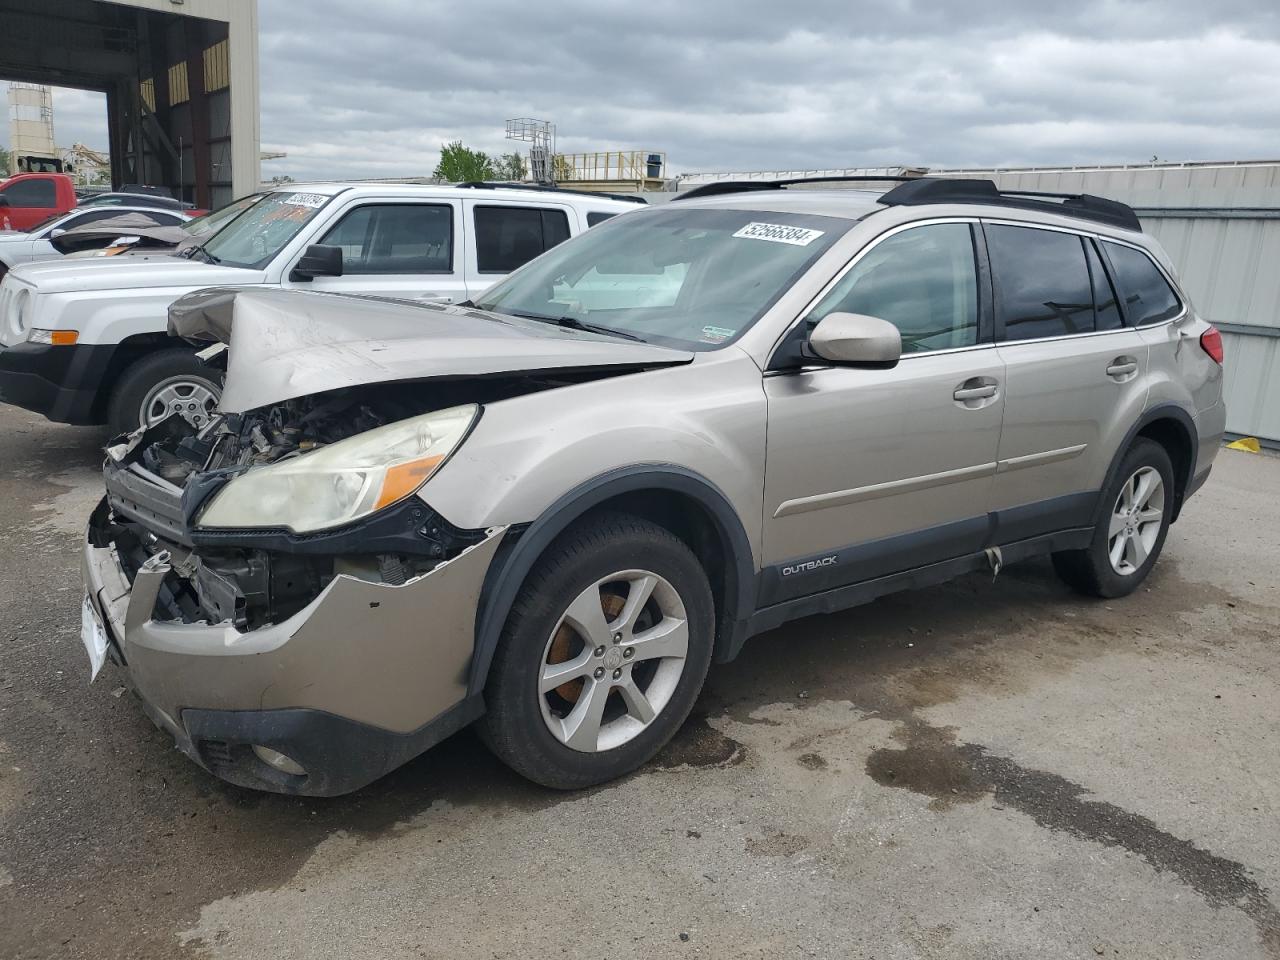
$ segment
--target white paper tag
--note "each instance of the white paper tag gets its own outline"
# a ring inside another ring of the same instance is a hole
[[[315,208],[320,208],[329,198],[323,195],[307,193],[295,193],[283,198],[283,202],[294,205]]]
[[[107,640],[104,628],[99,622],[87,596],[83,599],[82,607],[81,638],[90,659],[91,671],[89,682],[92,683],[105,662],[107,647]]]
[[[736,238],[747,238],[802,246],[806,246],[819,237],[823,235],[824,231],[786,225],[761,222],[751,222],[732,235]]]

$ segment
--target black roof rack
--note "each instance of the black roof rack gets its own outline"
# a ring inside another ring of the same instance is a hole
[[[832,182],[886,182],[901,183],[917,178],[908,176],[868,175],[864,176],[846,175],[792,178],[772,180],[738,181],[734,180],[714,181],[677,194],[672,200],[681,200],[736,193],[785,189],[788,186],[800,184]]]
[[[844,175],[772,180],[715,181],[676,195],[673,201],[737,193],[778,190],[797,184],[833,182],[889,182],[898,184],[878,199],[884,205],[918,205],[942,203],[960,203],[1010,207],[1065,215],[1141,232],[1142,228],[1134,209],[1123,203],[1093,195],[1010,190],[999,190],[991,180],[947,178],[921,176]]]
[[[999,190],[990,179],[954,179],[923,177],[902,184],[883,195],[878,202],[889,206],[949,203],[991,205],[1053,213],[1096,222],[1140,232],[1142,228],[1137,216],[1131,207],[1124,203],[1088,194],[1053,193],[1015,190]]]
[[[647,204],[647,200],[640,196],[631,194],[623,194],[571,189],[549,184],[510,182],[469,181],[452,184],[459,188],[492,189],[514,189],[532,191],[566,193],[585,196],[599,197],[641,204]]]

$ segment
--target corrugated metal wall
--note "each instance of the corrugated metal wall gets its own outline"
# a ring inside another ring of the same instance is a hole
[[[1136,208],[1145,228],[1165,247],[1177,268],[1182,283],[1199,313],[1222,328],[1226,352],[1226,398],[1228,406],[1228,431],[1280,442],[1280,161],[1269,162],[1006,170],[931,171],[931,175],[991,177],[1000,188],[1095,194],[1123,201]]]

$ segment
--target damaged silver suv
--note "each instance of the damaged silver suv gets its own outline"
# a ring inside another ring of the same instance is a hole
[[[791,182],[718,183],[606,223],[549,251],[469,303],[449,306],[286,291],[203,291],[176,303],[169,331],[206,345],[207,362],[226,367],[220,413],[195,434],[176,417],[116,441],[104,461],[106,496],[91,517],[84,554],[83,638],[96,671],[108,657],[124,671],[150,716],[199,764],[232,783],[290,793],[331,796],[361,787],[473,721],[501,759],[539,784],[572,789],[614,778],[646,763],[686,719],[712,661],[733,658],[747,638],[787,621],[1032,556],[1049,554],[1062,578],[1086,595],[1122,597],[1145,579],[1186,499],[1205,481],[1224,429],[1221,337],[1194,313],[1164,254],[1125,205],[1089,196],[1050,198],[998,192],[989,181],[918,179],[882,190],[787,190]]]

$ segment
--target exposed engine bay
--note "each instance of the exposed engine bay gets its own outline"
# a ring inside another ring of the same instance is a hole
[[[164,552],[172,569],[161,590],[153,618],[191,623],[231,623],[239,630],[251,630],[287,619],[310,603],[336,575],[346,575],[382,584],[402,585],[484,539],[486,532],[456,529],[414,495],[342,528],[304,534],[278,528],[234,530],[203,530],[198,523],[201,508],[220,487],[251,470],[288,460],[382,426],[461,403],[487,403],[609,375],[597,370],[546,377],[510,376],[429,383],[378,384],[294,399],[261,409],[217,415],[197,433],[177,415],[108,448],[104,471],[108,499],[91,520],[90,538],[98,546],[113,545],[131,582],[146,561]]]

